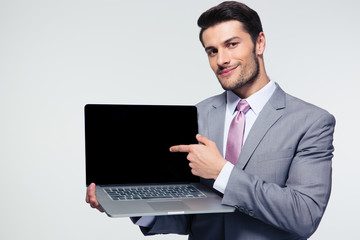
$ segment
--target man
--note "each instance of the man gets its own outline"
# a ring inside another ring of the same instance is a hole
[[[148,217],[132,220],[138,224],[145,235],[170,233],[189,234],[189,239],[196,240],[200,239],[213,240],[226,239],[230,240],[241,239],[261,240],[266,239],[306,239],[312,235],[317,228],[323,215],[330,195],[331,185],[331,163],[333,148],[332,144],[335,119],[326,111],[286,94],[276,83],[270,80],[266,74],[263,58],[265,47],[265,36],[257,13],[242,3],[234,2],[224,2],[202,14],[197,22],[201,28],[200,39],[208,56],[211,67],[225,91],[223,94],[206,99],[197,105],[200,136],[196,136],[200,144],[174,146],[169,149],[173,152],[188,152],[188,159],[193,174],[202,177],[203,182],[223,194],[222,204],[233,206],[237,209],[234,213]],[[92,207],[102,209],[97,203],[92,183],[87,192],[87,201]],[[234,131],[235,121],[244,122],[239,133]]]

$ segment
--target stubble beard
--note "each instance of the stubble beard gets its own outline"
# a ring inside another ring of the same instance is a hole
[[[258,78],[259,74],[259,62],[257,58],[255,53],[255,49],[254,48],[253,55],[253,61],[254,59],[253,65],[252,63],[248,72],[246,72],[246,69],[242,69],[242,70],[234,83],[229,82],[231,83],[226,84],[225,81],[221,81],[219,77],[217,77],[221,85],[224,90],[231,91],[253,83]]]

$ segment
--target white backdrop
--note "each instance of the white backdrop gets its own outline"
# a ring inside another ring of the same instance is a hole
[[[127,218],[111,219],[85,205],[84,138],[83,107],[87,103],[193,104],[222,90],[208,65],[207,58],[198,39],[197,17],[203,12],[220,1],[199,1],[189,0],[175,1],[155,0],[151,1],[79,0],[50,1],[0,0],[0,185],[1,189],[0,212],[0,239],[186,239],[185,236],[168,235],[145,238]],[[276,81],[289,93],[327,109],[337,118],[337,123],[334,143],[336,148],[333,164],[333,190],[328,208],[318,230],[311,239],[360,239],[359,226],[359,161],[358,147],[360,131],[358,126],[359,62],[360,17],[358,1],[286,0],[245,0],[247,4],[257,10],[262,20],[267,42],[265,54],[265,63],[269,76]]]

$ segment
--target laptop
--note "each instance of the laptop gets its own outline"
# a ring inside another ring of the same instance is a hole
[[[198,131],[197,118],[197,110],[195,106],[143,105],[87,104],[85,110],[86,185],[89,186],[93,181],[96,185],[96,198],[109,217],[151,216],[185,214],[222,213],[235,211],[233,207],[221,205],[222,198],[211,189],[200,183],[200,178],[192,175],[188,160],[186,159],[187,153],[170,153],[169,148],[174,145],[185,144],[198,144],[195,137]]]

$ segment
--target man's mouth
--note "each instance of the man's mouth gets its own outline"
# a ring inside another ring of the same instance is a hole
[[[238,67],[236,66],[234,67],[226,68],[218,71],[218,74],[224,77],[227,76],[228,76],[233,73],[233,71]]]

